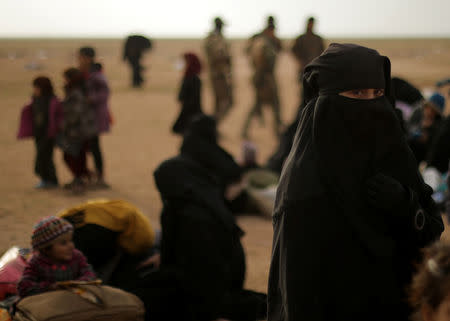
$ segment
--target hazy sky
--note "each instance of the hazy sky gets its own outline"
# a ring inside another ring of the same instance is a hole
[[[450,37],[450,0],[287,0],[148,0],[18,0],[0,0],[0,37],[67,36],[78,37],[121,37],[129,33],[142,33],[154,37],[203,37],[208,30],[215,15],[221,15],[228,24],[225,33],[229,36],[246,37],[262,28],[269,13],[276,16],[279,36],[291,37],[304,30],[304,20],[312,14],[318,19],[317,31],[326,37],[337,36],[369,36],[373,37],[394,36],[419,36]]]

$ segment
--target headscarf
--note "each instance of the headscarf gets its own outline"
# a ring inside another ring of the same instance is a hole
[[[391,103],[392,99],[390,81],[390,63],[388,58],[380,55],[375,50],[352,44],[331,44],[327,50],[306,67],[303,80],[306,106],[301,115],[300,122],[291,152],[284,166],[277,194],[275,213],[289,204],[296,204],[316,195],[325,195],[333,205],[337,212],[352,227],[362,244],[377,257],[392,257],[396,248],[396,240],[400,237],[398,231],[393,231],[394,221],[386,221],[386,217],[368,205],[366,201],[366,181],[379,172],[392,177],[417,194],[420,201],[428,201],[425,186],[417,170],[416,161],[405,140],[402,130]],[[385,96],[369,100],[362,100],[343,97],[338,93],[350,90],[368,88],[385,89]]]
[[[64,76],[67,80],[67,82],[65,86],[64,87],[66,94],[70,93],[73,89],[79,89],[83,92],[85,92],[86,88],[85,87],[85,80],[83,74],[79,69],[75,68],[70,68],[64,71]]]
[[[164,204],[176,209],[176,205],[184,208],[185,204],[194,203],[202,206],[210,210],[217,219],[220,220],[225,228],[231,230],[235,229],[235,222],[233,216],[225,206],[223,200],[221,189],[216,180],[207,169],[191,159],[181,156],[179,156],[165,161],[155,170],[154,175],[156,184]]]
[[[188,127],[180,150],[182,155],[193,160],[209,171],[211,175],[218,179],[221,186],[225,186],[240,179],[242,172],[240,167],[229,153],[219,146],[217,142],[217,135],[216,122],[214,118],[204,114],[200,114],[193,119]]]
[[[338,94],[345,91],[355,89],[366,89],[370,88],[385,89],[385,96],[391,99],[390,70],[390,62],[388,58],[380,55],[376,50],[371,49],[352,44],[342,44],[332,43],[324,53],[305,67],[303,84],[305,88],[305,102],[322,95]]]
[[[185,136],[195,136],[209,141],[213,143],[217,143],[217,134],[216,121],[213,117],[203,114],[199,114],[192,119],[186,131]]]
[[[183,55],[186,63],[185,73],[185,77],[194,75],[198,75],[201,71],[202,68],[201,63],[197,55],[193,53],[189,52],[188,52]]]

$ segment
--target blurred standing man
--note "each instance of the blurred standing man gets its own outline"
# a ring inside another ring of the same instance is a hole
[[[274,115],[274,129],[276,136],[280,136],[281,126],[280,105],[277,85],[274,73],[277,55],[282,49],[281,41],[275,36],[275,22],[274,17],[270,16],[267,21],[267,27],[260,33],[253,36],[249,41],[249,45],[247,48],[247,53],[250,57],[254,69],[253,84],[255,88],[255,103],[248,116],[243,129],[242,135],[243,139],[248,137],[248,128],[253,117],[257,115],[263,120],[262,105],[267,104],[271,105]]]
[[[129,63],[132,70],[132,86],[136,88],[141,87],[144,80],[141,73],[144,69],[141,64],[140,61],[143,53],[148,50],[151,50],[152,46],[152,42],[147,38],[143,36],[139,35],[130,35],[125,42],[123,59]]]
[[[110,187],[104,182],[103,167],[103,160],[99,141],[99,137],[101,134],[109,131],[110,127],[111,116],[109,111],[108,102],[110,92],[106,78],[102,72],[101,64],[95,63],[95,50],[91,47],[83,47],[79,49],[78,59],[79,63],[79,69],[84,73],[86,81],[86,91],[87,101],[91,108],[95,109],[97,130],[95,135],[89,142],[89,149],[93,156],[96,169],[97,179],[96,186],[102,188],[106,188]]]
[[[233,100],[231,58],[229,46],[222,33],[222,29],[225,24],[219,16],[214,19],[214,29],[208,36],[205,41],[205,49],[208,62],[211,81],[215,97],[215,117],[217,121],[221,121],[228,112],[232,106]]]
[[[314,33],[313,29],[314,29],[315,17],[310,17],[307,21],[306,33],[297,37],[294,44],[292,48],[292,52],[299,63],[300,66],[299,71],[299,81],[302,85],[303,69],[314,59],[320,55],[324,50],[324,43],[322,38]],[[303,89],[302,91],[301,99],[303,99]]]

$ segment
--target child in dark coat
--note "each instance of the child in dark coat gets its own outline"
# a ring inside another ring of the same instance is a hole
[[[53,152],[55,141],[55,137],[62,121],[62,109],[59,101],[54,94],[53,86],[49,78],[45,77],[37,77],[33,82],[33,94],[32,101],[24,107],[22,111],[18,136],[19,139],[23,138],[34,137],[36,147],[35,172],[41,179],[40,183],[35,188],[49,188],[56,187],[58,184],[55,167],[53,161]]]
[[[74,244],[72,240],[73,232],[73,227],[70,223],[63,219],[52,216],[50,216],[37,223],[32,234],[32,246],[35,253],[25,268],[22,278],[18,285],[18,292],[21,297],[34,295],[49,291],[58,289],[58,282],[77,280],[82,281],[90,281],[95,279],[96,277],[91,267],[82,253],[74,248]]]

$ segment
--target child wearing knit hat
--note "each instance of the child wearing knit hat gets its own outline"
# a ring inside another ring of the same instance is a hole
[[[91,267],[82,253],[75,248],[72,240],[73,232],[73,227],[68,221],[54,216],[50,216],[43,219],[35,225],[32,236],[32,247],[35,253],[25,268],[22,278],[18,285],[19,296],[23,297],[38,294],[58,288],[58,282],[75,280],[86,281],[94,280],[96,277]]]

